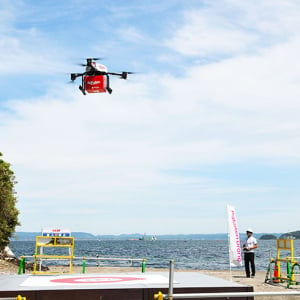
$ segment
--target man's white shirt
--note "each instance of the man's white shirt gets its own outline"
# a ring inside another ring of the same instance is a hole
[[[254,246],[255,244],[256,246],[257,242],[256,237],[255,239],[252,235],[251,237],[245,239],[244,246],[244,247],[249,248],[253,248]],[[250,249],[252,250],[245,251],[245,253],[254,252],[254,249]]]

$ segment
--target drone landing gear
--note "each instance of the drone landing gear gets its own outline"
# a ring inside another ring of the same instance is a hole
[[[112,89],[109,87],[106,88],[109,94],[113,93],[112,92]]]
[[[110,95],[112,93],[112,89],[110,88],[109,79],[110,79],[108,73],[106,76],[107,80],[106,89]]]
[[[80,84],[79,86],[79,90],[84,94],[82,95],[86,95],[86,93],[82,86]]]

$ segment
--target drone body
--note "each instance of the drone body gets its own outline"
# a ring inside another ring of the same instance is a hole
[[[79,89],[85,94],[84,92],[91,93],[105,93],[107,89],[106,79],[104,75],[101,75],[87,76],[88,75],[84,76],[84,81],[82,86],[79,86]]]
[[[71,73],[71,79],[72,83],[77,77],[82,77],[82,84],[78,87],[85,96],[87,92],[88,93],[103,93],[107,92],[110,94],[112,93],[112,89],[110,88],[109,81],[109,75],[113,75],[120,76],[121,79],[127,79],[127,75],[133,73],[131,72],[113,73],[108,71],[105,65],[100,64],[95,62],[94,60],[99,60],[96,58],[88,58],[86,64],[81,66],[86,66],[85,72],[81,73]]]

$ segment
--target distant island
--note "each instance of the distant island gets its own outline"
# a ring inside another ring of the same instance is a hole
[[[296,239],[300,239],[300,231],[293,231],[291,232],[285,233],[279,236],[281,237],[278,238],[283,239],[292,239],[290,238]]]
[[[263,235],[258,239],[263,240],[276,240],[277,238],[277,236],[273,234],[265,234]]]
[[[145,236],[145,234],[137,233],[130,234],[108,235],[95,235],[90,233],[84,232],[72,232],[72,236],[73,236],[78,240],[151,240],[151,236],[155,236],[157,240],[228,240],[228,233],[203,234],[170,234],[154,235],[150,234]],[[255,238],[262,240],[275,240],[278,238],[282,239],[291,238],[296,239],[300,239],[300,231],[292,231],[294,232],[282,233],[255,233]],[[14,237],[10,240],[35,240],[35,237],[41,234],[41,232],[15,232]],[[246,237],[245,233],[240,233],[240,237],[242,241]]]
[[[82,232],[72,232],[72,236],[76,239],[81,240],[142,240],[151,240],[154,235],[157,240],[228,240],[228,233],[204,234],[166,234],[162,235],[152,234],[147,235],[139,233],[128,234],[110,235],[95,235],[90,233]],[[35,236],[41,235],[41,232],[15,232],[14,237],[10,240],[35,240]]]
[[[263,240],[268,240],[285,239],[300,239],[300,231],[294,231],[290,232],[277,235],[273,234],[265,234],[263,235],[258,239]]]

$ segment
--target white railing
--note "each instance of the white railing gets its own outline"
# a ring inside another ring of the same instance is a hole
[[[142,271],[144,274],[146,267],[146,263],[147,259],[143,258],[121,257],[104,257],[100,256],[90,257],[81,256],[77,257],[73,256],[63,256],[47,254],[42,255],[22,256],[20,258],[20,262],[18,274],[25,273],[25,260],[28,259],[34,260],[41,267],[43,261],[55,261],[68,260],[73,265],[74,260],[81,261],[82,273],[85,273],[86,267],[88,267],[86,263],[88,261],[95,261],[96,267],[109,266],[117,266],[110,264],[103,264],[103,261],[107,261],[114,262],[114,261],[121,262],[128,262],[129,267],[132,267],[134,262],[141,262]],[[123,265],[117,265],[120,266],[125,266]]]
[[[102,266],[101,261],[120,261],[128,262],[131,267],[133,264],[133,262],[142,262],[146,260],[143,258],[122,257],[103,257],[99,256],[93,257],[86,257],[82,256],[84,257],[74,257],[74,259],[90,261],[95,261],[97,267],[98,266]]]

